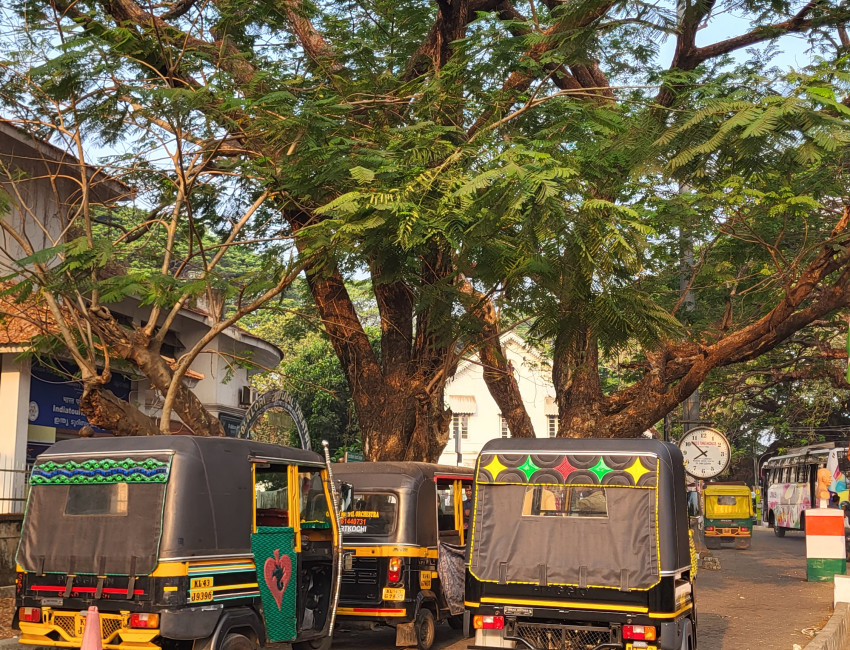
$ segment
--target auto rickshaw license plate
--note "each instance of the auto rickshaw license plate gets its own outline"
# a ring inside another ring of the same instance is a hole
[[[382,599],[386,601],[400,601],[404,600],[405,596],[405,589],[401,588],[384,588],[382,594]]]
[[[212,590],[209,589],[205,590],[191,591],[190,594],[190,599],[189,599],[191,603],[200,602],[205,602],[213,600],[213,594]]]
[[[201,578],[192,578],[190,584],[190,590],[212,589],[214,583],[212,577],[203,577]]]

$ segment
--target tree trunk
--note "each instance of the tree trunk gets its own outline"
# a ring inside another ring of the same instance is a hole
[[[110,431],[115,435],[128,436],[157,435],[159,431],[153,420],[138,409],[127,402],[118,398],[110,391],[97,384],[85,383],[80,403],[80,412],[87,417],[91,425]]]
[[[585,329],[568,342],[564,341],[561,334],[556,341],[553,376],[559,413],[558,437],[609,437],[603,422],[604,414],[602,406],[603,397],[598,369],[599,360],[597,338],[589,329]]]
[[[511,437],[535,437],[533,426],[524,403],[515,377],[501,345],[501,330],[497,312],[492,300],[476,290],[468,279],[462,277],[458,284],[461,293],[469,298],[469,303],[465,305],[467,312],[476,317],[481,325],[481,332],[477,339],[476,346],[483,369],[483,377],[491,396],[499,407],[502,417],[507,423]]]
[[[332,346],[343,368],[352,396],[362,437],[364,454],[369,461],[391,460],[396,461],[414,460],[432,462],[438,459],[448,439],[449,414],[443,406],[445,378],[448,374],[449,349],[424,333],[430,331],[428,317],[420,313],[416,328],[423,334],[413,337],[413,303],[410,290],[401,283],[382,284],[375,287],[382,324],[381,357],[379,361],[363,328],[339,271],[318,270],[308,266],[306,272],[308,285]]]

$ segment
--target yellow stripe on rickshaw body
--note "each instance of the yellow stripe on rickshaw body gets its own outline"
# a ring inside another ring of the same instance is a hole
[[[430,558],[436,559],[438,555],[437,549],[412,546],[400,546],[383,545],[379,546],[344,546],[344,552],[353,552],[355,557],[407,557]]]
[[[505,598],[489,597],[481,597],[481,604],[518,605],[527,606],[569,608],[590,610],[597,611],[610,611],[636,613],[648,613],[648,607],[584,602],[535,600]]]
[[[647,614],[650,618],[661,619],[672,619],[678,617],[692,609],[693,603],[691,602],[674,612],[669,613],[659,612],[649,612],[648,607],[597,603],[591,603],[568,601],[553,601],[483,597],[479,603],[465,601],[465,607],[477,608],[484,604],[490,604],[549,607],[580,609],[598,611],[609,611]]]
[[[338,615],[344,616],[381,617],[403,617],[407,615],[406,609],[396,608],[379,608],[357,607],[338,607],[336,611]]]

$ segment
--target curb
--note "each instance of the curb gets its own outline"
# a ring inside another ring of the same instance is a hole
[[[816,635],[814,639],[805,646],[805,650],[844,650],[850,642],[850,603],[840,602],[835,605],[834,612],[828,622],[820,632]]]

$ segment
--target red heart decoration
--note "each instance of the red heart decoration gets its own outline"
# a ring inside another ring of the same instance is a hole
[[[267,558],[264,565],[264,577],[266,585],[271,593],[277,604],[279,610],[281,610],[283,597],[291,577],[291,558],[287,555],[279,557],[280,549],[274,550],[274,557]]]

